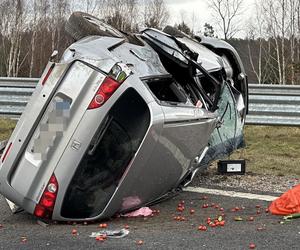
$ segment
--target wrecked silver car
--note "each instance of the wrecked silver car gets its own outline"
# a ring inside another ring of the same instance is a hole
[[[13,133],[2,156],[0,168],[0,192],[12,202],[38,217],[59,220],[92,220],[104,218],[154,203],[168,196],[189,183],[196,172],[213,160],[228,154],[243,144],[243,127],[247,110],[248,95],[247,90],[247,81],[241,61],[235,50],[224,41],[208,38],[191,38],[169,27],[164,32],[149,28],[138,34],[128,34],[117,31],[86,13],[74,13],[70,19],[83,18],[94,27],[99,27],[100,33],[81,31],[87,26],[72,30],[73,21],[67,30],[78,40],[66,50],[59,62],[55,62],[51,59]]]

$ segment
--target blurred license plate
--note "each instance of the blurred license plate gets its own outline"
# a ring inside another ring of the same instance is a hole
[[[47,156],[50,149],[58,139],[62,137],[63,133],[67,127],[70,115],[70,111],[71,99],[66,96],[56,96],[49,105],[39,125],[34,134],[32,144],[30,148],[30,153],[32,153],[35,160],[47,160]]]

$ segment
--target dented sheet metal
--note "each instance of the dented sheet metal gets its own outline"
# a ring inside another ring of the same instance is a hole
[[[220,44],[214,43],[210,46],[185,35],[178,37],[150,28],[138,34],[121,33],[96,18],[81,12],[76,12],[70,17],[68,31],[77,41],[66,50],[59,62],[50,62],[37,86],[10,139],[1,160],[0,171],[0,192],[14,204],[39,218],[67,221],[97,220],[110,217],[117,213],[124,214],[164,199],[175,193],[190,182],[198,170],[206,166],[210,161],[225,156],[244,144],[243,129],[247,108],[247,84],[242,65],[235,66],[240,58],[231,59],[237,54],[232,47],[221,46],[221,50],[217,51]],[[76,28],[72,22],[77,19],[86,24]],[[91,26],[95,29],[95,24],[99,26],[99,30],[88,36]],[[116,38],[113,34],[122,34]],[[213,44],[214,50],[210,49]]]

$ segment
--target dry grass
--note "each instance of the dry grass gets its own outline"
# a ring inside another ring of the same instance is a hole
[[[246,148],[238,151],[231,156],[231,159],[235,159],[242,158],[246,159],[247,165],[247,171],[260,174],[271,174],[281,176],[287,175],[300,176],[300,128],[298,127],[265,126],[246,126],[245,130]]]
[[[15,120],[7,119],[0,119],[0,141],[7,139],[8,139],[14,128],[16,124],[16,122]]]
[[[246,144],[247,144],[246,148],[235,152],[231,157],[231,159],[246,159],[247,165],[247,172],[251,172],[259,174],[271,174],[280,176],[289,175],[300,176],[300,128],[298,127],[263,126],[246,126],[245,131]],[[8,139],[16,123],[14,120],[6,119],[0,119],[0,140]]]

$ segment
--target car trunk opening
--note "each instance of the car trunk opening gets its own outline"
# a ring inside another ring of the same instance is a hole
[[[135,90],[129,88],[119,99],[111,109],[94,136],[71,181],[67,190],[62,206],[61,215],[66,218],[91,218],[100,214],[109,201],[117,187],[128,165],[138,149],[145,135],[150,123],[150,112],[147,105]]]

